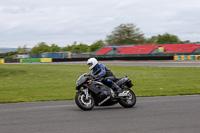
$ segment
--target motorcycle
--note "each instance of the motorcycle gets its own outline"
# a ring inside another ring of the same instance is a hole
[[[94,75],[90,73],[83,73],[78,79],[76,83],[76,88],[77,92],[75,98],[75,102],[80,109],[85,110],[92,110],[94,106],[110,106],[118,103],[122,106],[126,108],[130,108],[134,106],[136,103],[136,97],[134,93],[130,88],[133,86],[132,82],[127,76],[120,78],[119,77],[115,83],[122,89],[122,92],[118,94],[112,89],[106,85],[102,83],[99,79],[96,79]]]

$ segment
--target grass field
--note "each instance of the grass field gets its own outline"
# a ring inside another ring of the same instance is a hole
[[[38,64],[0,64],[0,103],[13,102],[27,102],[38,101],[61,100],[65,100],[74,99],[76,93],[75,86],[76,81],[80,75],[86,72],[90,72],[86,65],[60,65]],[[136,66],[108,66],[116,75],[118,77],[122,77],[127,75],[133,80],[135,87],[134,85],[133,89],[137,96],[154,96],[177,95],[200,94],[200,68],[196,67],[158,67]]]

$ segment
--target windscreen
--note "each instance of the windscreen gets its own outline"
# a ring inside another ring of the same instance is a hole
[[[89,77],[90,73],[85,73],[81,75],[78,79],[76,83],[76,87],[77,87],[84,83],[85,81],[86,83],[87,77],[88,75]]]

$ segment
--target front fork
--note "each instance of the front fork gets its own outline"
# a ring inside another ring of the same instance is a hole
[[[84,93],[86,97],[85,98],[87,101],[89,97],[88,88],[82,90]]]

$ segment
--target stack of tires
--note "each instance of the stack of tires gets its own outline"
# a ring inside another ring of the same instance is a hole
[[[175,55],[174,58],[174,60],[200,60],[200,55]]]

